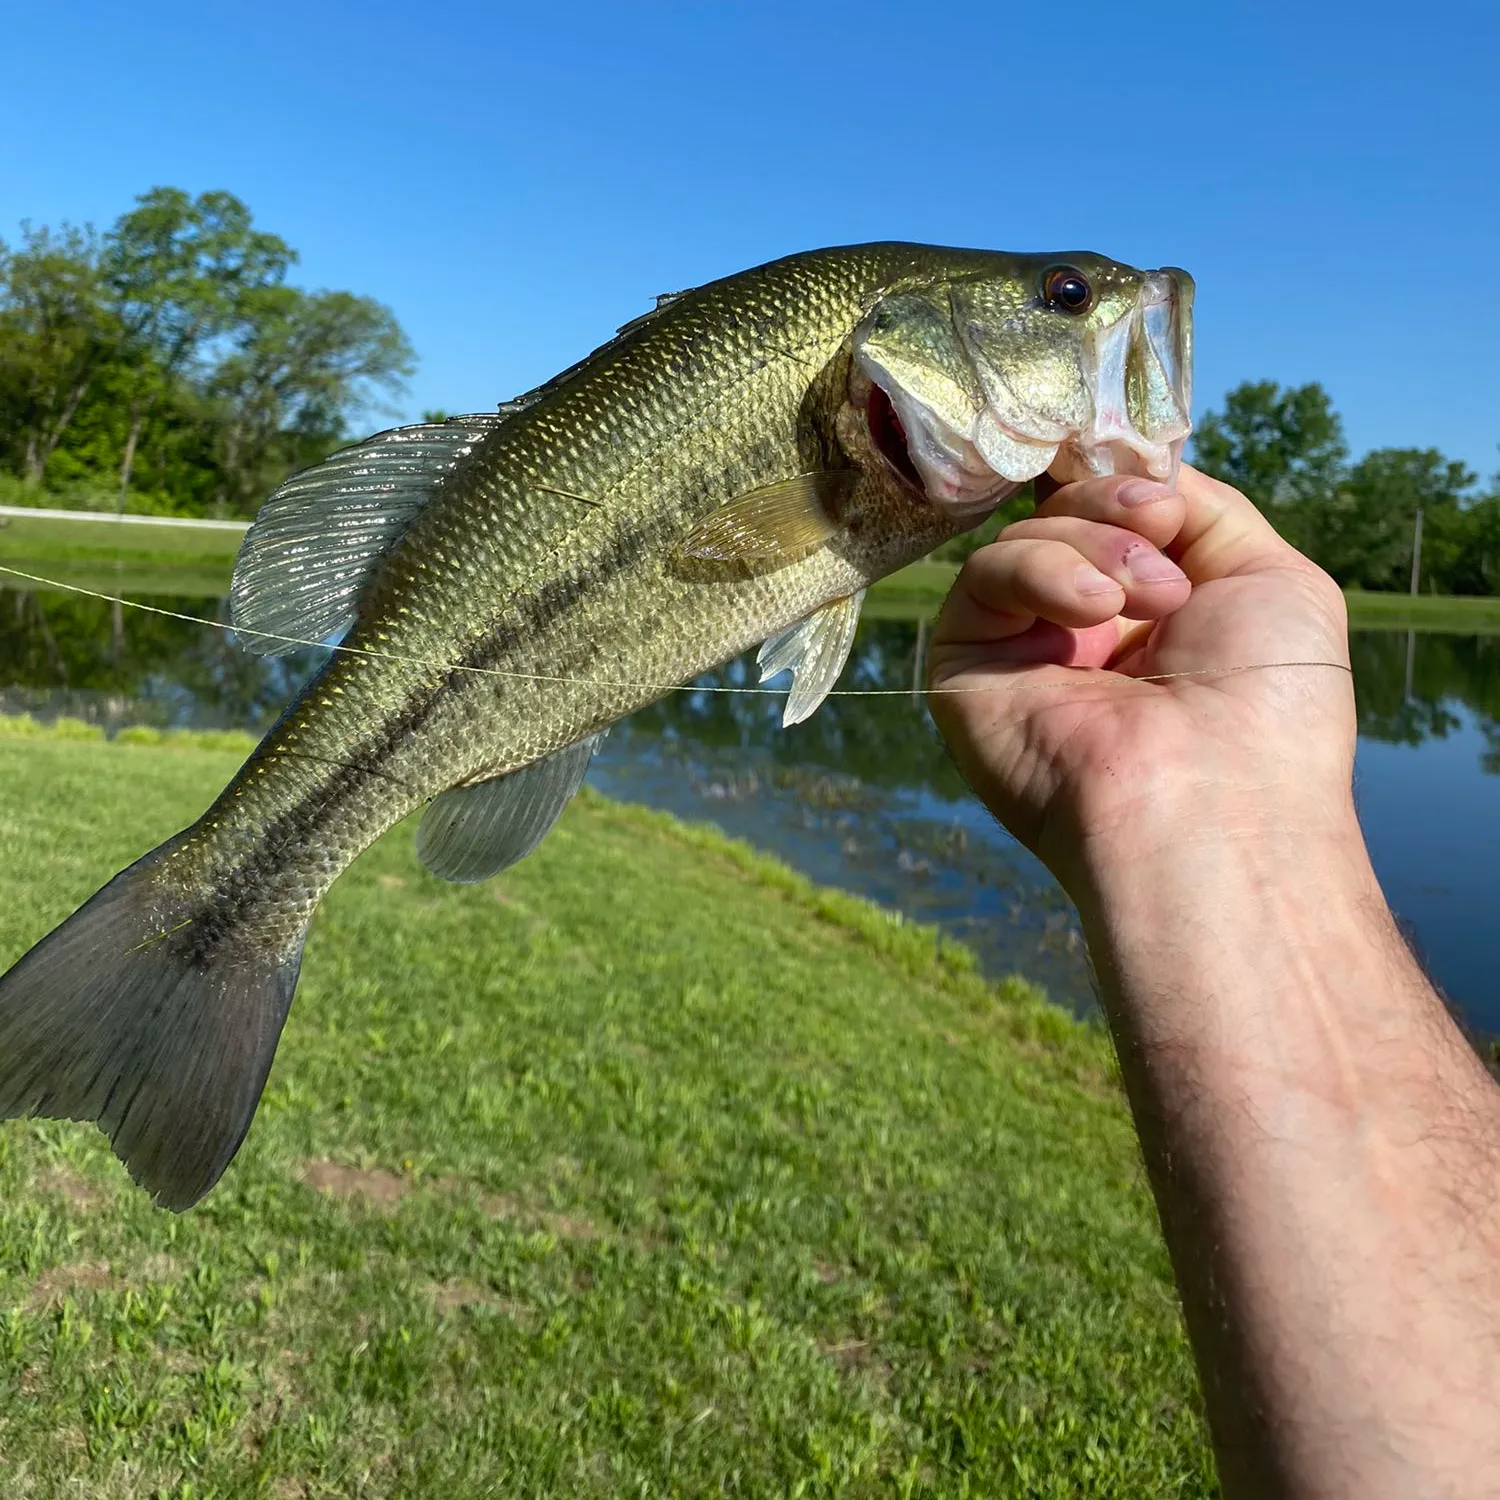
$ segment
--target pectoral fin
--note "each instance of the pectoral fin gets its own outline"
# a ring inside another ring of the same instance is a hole
[[[512,773],[442,793],[430,804],[419,827],[416,846],[419,859],[436,876],[457,883],[483,882],[534,851],[580,786],[602,734],[591,736]]]
[[[682,558],[725,562],[739,560],[795,561],[825,544],[839,531],[839,507],[858,481],[858,472],[853,470],[835,470],[801,475],[750,492],[726,503],[698,524],[677,547]]]
[[[853,643],[865,589],[852,595],[832,602],[791,627],[767,639],[756,656],[762,683],[785,669],[793,673],[793,686],[783,709],[783,728],[809,719],[833,688],[846,662]]]

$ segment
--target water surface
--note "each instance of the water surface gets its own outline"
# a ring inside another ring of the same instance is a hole
[[[603,791],[703,819],[776,854],[819,882],[842,887],[939,926],[975,949],[988,973],[1024,973],[1080,1012],[1092,1005],[1092,988],[1075,912],[1044,867],[1005,833],[966,790],[912,687],[923,627],[916,620],[866,620],[840,686],[899,690],[891,696],[829,699],[807,723],[782,731],[777,698],[706,691],[756,681],[747,657],[636,715],[611,732],[589,775]],[[1360,813],[1385,892],[1435,978],[1475,1029],[1500,1033],[1500,1003],[1492,979],[1500,959],[1500,934],[1490,916],[1494,883],[1500,872],[1500,638],[1375,631],[1355,634],[1353,648],[1360,721],[1357,786]],[[0,589],[0,711],[78,716],[115,729],[128,725],[266,728],[321,657],[314,650],[271,661],[241,651],[224,631],[61,594]],[[164,594],[145,601],[205,621],[227,619],[222,600]]]

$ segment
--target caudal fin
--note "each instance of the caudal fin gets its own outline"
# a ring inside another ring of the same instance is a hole
[[[249,1129],[296,986],[302,946],[300,934],[291,950],[262,951],[246,940],[202,941],[201,923],[164,893],[158,870],[169,843],[121,873],[0,977],[0,1118],[30,1114],[99,1122],[135,1180],[163,1206],[181,1211],[201,1198],[223,1173]]]

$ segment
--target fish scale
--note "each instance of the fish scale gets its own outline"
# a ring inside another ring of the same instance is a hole
[[[429,868],[451,880],[481,879],[533,849],[583,778],[597,733],[624,716],[759,643],[794,673],[797,717],[811,713],[842,669],[864,588],[970,526],[1049,462],[1107,466],[1115,452],[1072,414],[1093,412],[1099,349],[1132,381],[1110,395],[1110,439],[1157,463],[1181,450],[1191,285],[1182,273],[1142,273],[1095,256],[1073,255],[1068,307],[1049,298],[1055,258],[884,243],[796,255],[663,301],[584,361],[499,411],[377,435],[280,487],[251,528],[236,572],[233,619],[253,649],[282,650],[281,638],[345,627],[347,651],[333,654],[202,818],[119,875],[0,979],[0,1114],[39,1112],[98,1120],[135,1177],[167,1207],[186,1208],[216,1182],[249,1127],[295,987],[307,922],[322,895],[352,859],[395,823],[429,802],[417,846]],[[1120,423],[1132,391],[1141,393],[1139,430]]]

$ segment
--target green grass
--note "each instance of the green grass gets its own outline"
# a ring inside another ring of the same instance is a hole
[[[377,844],[334,889],[314,922],[298,997],[254,1128],[221,1185],[180,1218],[150,1208],[91,1126],[32,1121],[0,1125],[0,1461],[8,1497],[820,1495],[1204,1496],[1215,1492],[1177,1300],[1106,1041],[1020,983],[986,984],[964,950],[705,830],[584,792],[535,856],[483,887],[442,886],[414,864],[409,828]],[[237,764],[245,739],[141,733],[108,745],[82,724],[47,731],[0,720],[0,969],[117,869],[198,812]]]
[[[180,599],[221,599],[227,594],[230,574],[226,567],[192,567],[163,563],[139,564],[7,557],[0,551],[0,589],[36,590],[41,593],[66,593],[79,589],[112,598],[149,600],[170,597]]]
[[[878,581],[870,589],[863,611],[873,618],[917,620],[934,616],[946,597],[959,570],[955,563],[924,559]]]
[[[117,559],[141,563],[231,567],[244,533],[241,529],[180,525],[121,523],[113,519],[91,517],[66,520],[45,516],[7,515],[0,529],[0,556],[113,561]]]
[[[1500,598],[1369,592],[1346,589],[1345,594],[1352,629],[1393,629],[1474,634],[1500,634]]]
[[[164,596],[218,598],[225,596],[242,533],[228,529],[125,524],[106,519],[63,520],[41,516],[0,516],[0,587],[46,587],[4,571],[7,566],[29,575],[96,592],[127,597]]]

